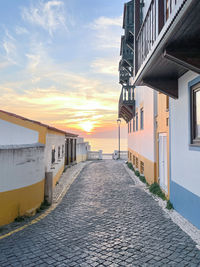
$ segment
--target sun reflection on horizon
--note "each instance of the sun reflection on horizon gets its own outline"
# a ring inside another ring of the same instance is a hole
[[[79,125],[79,127],[83,130],[88,133],[91,133],[94,128],[94,122],[88,121],[83,121],[85,122],[81,122]]]

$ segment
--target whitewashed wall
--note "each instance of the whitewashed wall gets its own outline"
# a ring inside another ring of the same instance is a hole
[[[157,93],[151,89],[145,86],[140,86],[135,88],[135,94],[136,106],[138,109],[138,131],[133,132],[133,119],[131,122],[131,126],[132,128],[131,133],[128,134],[128,147],[133,150],[144,156],[146,158],[154,162],[155,162],[156,158],[155,157],[155,137],[154,139],[155,133],[155,117],[157,110],[157,103],[156,99]],[[142,104],[143,102],[144,114],[144,129],[140,131],[140,104]]]
[[[45,178],[44,165],[44,146],[35,146],[37,145],[31,147],[25,146],[12,147],[8,146],[3,146],[5,147],[0,146],[0,192],[4,192],[25,187],[35,184],[41,181]]]
[[[24,127],[20,126],[16,124],[5,121],[0,119],[0,145],[11,145],[30,144],[37,143],[38,141],[38,132]]]
[[[88,158],[88,151],[90,150],[90,146],[88,142],[84,142],[84,138],[78,137],[77,140],[76,146],[76,150],[77,162],[84,161]]]
[[[64,149],[64,153],[62,156],[62,145],[66,146],[65,145],[65,137],[63,133],[63,135],[57,134],[47,133],[46,137],[45,154],[45,171],[48,172],[53,172],[53,176],[55,176],[59,170],[64,164],[65,158],[65,146]],[[55,156],[55,162],[53,165],[51,164],[52,154],[52,148],[53,144],[55,147],[55,151],[56,149]],[[61,156],[62,157],[58,158],[58,148],[60,145]]]
[[[189,82],[198,76],[192,72],[188,72],[179,79],[179,98],[176,100],[170,98],[170,136],[171,144],[170,142],[171,152],[171,180],[175,182],[200,197],[200,150],[195,150],[190,147],[190,109],[189,105],[190,101],[189,98],[190,98],[188,86],[188,82]]]

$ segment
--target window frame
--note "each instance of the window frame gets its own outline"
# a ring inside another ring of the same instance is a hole
[[[58,146],[58,159],[61,158],[61,148],[62,147]]]
[[[140,130],[144,130],[144,108],[142,108],[144,107],[140,108]]]
[[[64,157],[64,145],[62,145],[62,157]]]
[[[133,119],[133,132],[135,132],[135,116]]]
[[[196,146],[200,146],[200,137],[196,137],[196,111],[197,113],[196,104],[196,93],[199,92],[200,92],[200,82],[197,83],[190,87],[190,104],[191,122],[190,128],[191,136],[191,144]]]
[[[53,165],[55,163],[56,159],[56,150],[54,145],[52,145],[51,156],[51,164]]]
[[[135,128],[137,132],[138,130],[138,111],[136,114],[136,127]]]

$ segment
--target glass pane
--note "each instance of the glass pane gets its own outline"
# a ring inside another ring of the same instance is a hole
[[[196,138],[200,138],[200,90],[196,92]]]

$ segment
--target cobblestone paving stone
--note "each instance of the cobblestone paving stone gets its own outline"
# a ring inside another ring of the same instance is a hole
[[[133,181],[125,170],[122,163],[110,160],[106,160],[92,163],[86,166],[79,176],[72,185],[59,206],[46,217],[36,224],[32,225],[24,230],[2,240],[0,240],[0,266],[72,266],[78,267],[91,266],[109,266],[113,267],[124,266],[200,266],[200,251],[196,248],[194,243],[191,238],[169,219],[153,198],[142,190],[139,186],[135,186]]]

